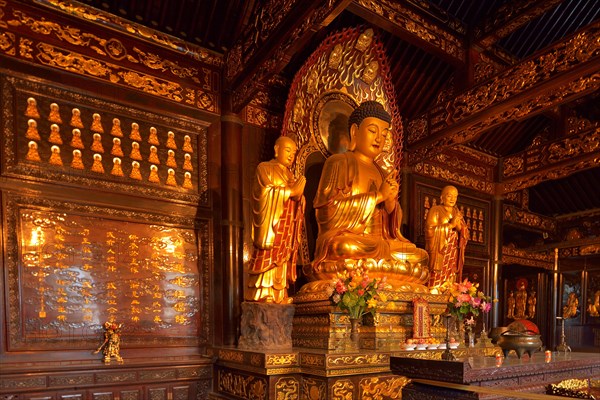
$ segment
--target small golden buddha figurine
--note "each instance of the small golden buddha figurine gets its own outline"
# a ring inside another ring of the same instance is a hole
[[[111,155],[122,157],[124,156],[121,146],[121,141],[118,137],[114,137],[116,138],[113,138],[113,146],[111,151]]]
[[[387,276],[388,290],[396,292],[428,292],[428,256],[425,250],[418,248],[400,233],[402,211],[398,202],[398,184],[396,180],[397,170],[387,173],[374,161],[382,152],[391,128],[391,117],[381,104],[375,101],[367,101],[358,106],[350,115],[348,123],[351,142],[348,151],[330,156],[325,162],[314,203],[316,219],[319,227],[313,263],[304,271],[310,282],[300,289],[304,292],[320,291],[329,286],[331,281],[344,271],[348,272],[360,267],[369,273],[369,277],[380,279]]]
[[[177,168],[177,164],[175,158],[175,152],[172,150],[168,150],[168,159],[167,157],[166,165],[173,168]]]
[[[260,163],[257,168],[252,190],[253,238],[253,254],[247,268],[248,277],[245,292],[245,300],[249,301],[279,303],[291,303],[292,299],[287,296],[288,281],[294,282],[296,278],[296,260],[299,241],[299,234],[304,218],[304,200],[303,193],[306,182],[305,177],[296,178],[290,170],[296,155],[297,145],[291,138],[282,136],[275,143],[275,159]]]
[[[60,148],[56,145],[51,147],[51,155],[49,159],[49,163],[53,165],[62,166],[63,164],[60,154]]]
[[[155,146],[151,146],[150,149],[150,153],[148,159],[149,162],[155,164],[160,164],[160,161],[158,157],[157,149]]]
[[[70,143],[70,146],[74,148],[80,149],[84,149],[84,145],[81,138],[81,132],[78,128],[74,128],[72,131],[72,139]]]
[[[175,172],[173,169],[169,168],[166,182],[166,185],[171,186],[177,186],[177,182],[175,176]]]
[[[95,133],[93,136],[93,142],[91,146],[91,150],[96,152],[99,153],[104,153],[103,145],[102,144],[101,140],[101,136],[99,133]]]
[[[568,296],[566,305],[563,308],[563,318],[567,319],[568,318],[572,318],[576,317],[579,311],[579,300],[577,295],[576,292],[571,292]]]
[[[184,181],[182,185],[182,187],[188,189],[192,189],[193,187],[192,181],[191,179],[191,175],[189,172],[185,172],[184,175]]]
[[[112,320],[105,323],[104,326],[104,340],[100,347],[94,351],[94,355],[98,353],[102,350],[103,356],[103,360],[105,364],[109,364],[113,358],[119,363],[123,363],[123,359],[120,355],[120,340],[121,331],[123,324],[117,324]]]
[[[191,155],[187,153],[185,153],[184,156],[184,160],[183,169],[187,171],[193,171],[193,167],[191,161]]]
[[[62,122],[61,115],[60,117],[59,107],[57,103],[51,103],[50,106],[50,110],[48,118],[48,121],[54,123],[61,124]]]
[[[461,280],[464,258],[464,252],[469,236],[468,228],[459,209],[456,205],[458,197],[458,190],[453,186],[447,186],[442,189],[439,205],[432,206],[428,213],[425,232],[426,242],[426,248],[429,254],[429,262],[430,278],[429,287],[433,293],[439,293],[444,282],[452,283]]]
[[[158,146],[160,144],[158,139],[157,130],[155,127],[150,127],[150,132],[149,136],[148,141],[149,144]]]
[[[83,170],[84,169],[84,165],[82,159],[81,151],[77,149],[73,151],[73,158],[71,163],[71,167],[75,169],[79,169]]]
[[[120,120],[117,118],[113,118],[113,124],[110,132],[112,136],[119,137],[123,137]]]
[[[130,174],[129,177],[136,180],[142,180],[142,178],[140,170],[140,166],[139,162],[135,161],[133,161],[132,164],[132,169]]]
[[[191,139],[189,135],[185,135],[184,138],[183,152],[184,151],[189,153],[193,153],[193,148],[191,143]]]
[[[25,113],[25,117],[26,116],[30,118],[34,118],[39,119],[40,117],[39,110],[38,112],[37,106],[37,102],[34,97],[29,97],[27,100],[27,105]]]
[[[134,122],[130,125],[132,126],[131,132],[129,136],[129,138],[135,141],[139,141],[138,142],[142,140],[141,135],[139,129],[139,124],[138,124]]]
[[[62,145],[63,143],[59,130],[59,126],[56,124],[52,124],[50,128],[51,130],[48,141],[50,143],[58,145]]]
[[[101,121],[101,115],[97,113],[94,113],[92,117],[92,124],[90,130],[94,132],[100,133],[104,133],[103,127]]]
[[[121,165],[121,159],[117,157],[113,158],[113,167],[111,171],[111,174],[117,176],[124,176]]]
[[[150,168],[150,174],[148,180],[150,182],[156,183],[160,183],[160,180],[158,174],[158,167],[155,165],[151,165]]]
[[[75,128],[80,128],[80,129],[84,128],[81,117],[81,113],[79,109],[77,108],[73,108],[72,111],[72,115],[70,123],[71,126]]]
[[[93,157],[94,161],[91,169],[93,172],[100,173],[104,173],[105,171],[102,162],[102,157],[100,154],[96,153]]]
[[[28,152],[26,156],[26,160],[31,161],[37,162],[41,162],[41,160],[40,156],[38,152],[38,146],[36,142],[31,140],[28,144]]]
[[[175,136],[174,132],[170,131],[168,131],[168,136],[166,146],[167,148],[175,150],[177,149],[177,146],[175,140]]]
[[[41,140],[37,127],[37,122],[33,119],[29,119],[28,122],[28,127],[25,136],[27,139],[34,140]]]
[[[142,157],[139,148],[139,143],[135,142],[132,142],[132,149],[130,153],[130,157],[131,159],[141,161],[142,159]]]

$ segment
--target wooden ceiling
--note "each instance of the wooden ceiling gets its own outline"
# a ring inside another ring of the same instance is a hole
[[[409,0],[396,2],[425,17],[433,24],[456,35],[479,51],[490,56],[508,68],[558,42],[600,19],[600,8],[597,0],[488,0],[474,1],[452,0]],[[365,24],[375,29],[384,44],[389,60],[400,112],[407,121],[415,118],[431,108],[442,91],[464,73],[466,66],[461,66],[427,47],[409,40],[370,12],[360,11],[359,1],[337,1],[343,5],[344,10],[336,14],[292,54],[288,62],[278,73],[289,82],[311,52],[331,33],[347,27]],[[226,55],[241,40],[244,33],[249,31],[265,17],[264,10],[273,9],[273,4],[298,6],[297,1],[289,0],[80,0],[88,5]],[[594,124],[600,124],[600,95],[597,91],[549,111],[539,113],[518,121],[507,122],[488,130],[469,141],[467,146],[500,159],[524,151],[536,139],[551,140],[565,134],[565,117],[572,116],[585,119]],[[580,172],[576,171],[567,177],[545,181],[530,188],[531,211],[550,216],[600,209],[600,166]],[[455,94],[466,87],[454,87]],[[312,1],[314,7],[324,2]],[[383,3],[393,4],[394,0],[387,0]]]

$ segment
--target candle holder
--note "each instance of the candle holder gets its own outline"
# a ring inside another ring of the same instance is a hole
[[[570,347],[566,342],[566,338],[564,324],[565,318],[561,317],[556,317],[557,320],[561,321],[561,342],[556,348],[557,351],[566,353],[572,351]]]
[[[446,329],[447,327],[445,339],[446,348],[442,354],[440,359],[445,360],[452,361],[456,360],[456,356],[452,353],[449,344],[449,323],[451,316],[450,312],[444,315],[446,319]]]

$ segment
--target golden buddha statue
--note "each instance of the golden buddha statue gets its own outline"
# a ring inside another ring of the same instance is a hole
[[[303,287],[302,291],[318,291],[341,273],[359,268],[366,270],[371,278],[386,278],[389,290],[400,292],[427,292],[428,273],[428,254],[422,249],[418,248],[400,233],[402,211],[398,202],[399,185],[396,180],[397,170],[388,174],[374,161],[382,152],[388,135],[391,135],[391,117],[379,102],[368,101],[363,103],[352,112],[348,122],[350,137],[349,152],[331,155],[325,162],[314,202],[314,207],[319,230],[316,242],[314,260],[310,268],[303,269],[310,282]]]
[[[290,169],[295,159],[297,145],[291,138],[283,136],[277,139],[275,146],[275,159],[260,163],[257,168],[252,193],[253,231],[253,253],[247,269],[248,277],[245,293],[245,301],[266,302],[281,304],[292,303],[292,298],[287,295],[288,281],[294,282],[296,278],[296,260],[299,243],[299,235],[304,217],[304,200],[303,193],[306,180],[303,175],[296,179]]]

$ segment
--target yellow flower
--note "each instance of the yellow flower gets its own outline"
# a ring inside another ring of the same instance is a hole
[[[369,299],[367,302],[368,309],[369,308],[376,308],[378,304],[377,300],[373,299]]]
[[[387,296],[385,294],[381,293],[379,295],[381,301],[384,302],[384,303],[388,301]]]

